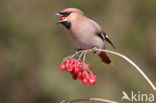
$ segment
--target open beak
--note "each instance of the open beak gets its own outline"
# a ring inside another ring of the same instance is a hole
[[[60,20],[55,23],[57,24],[62,23],[62,21]]]
[[[57,16],[63,16],[59,13],[54,14]],[[60,20],[55,23],[58,24],[62,22],[61,20]]]
[[[54,14],[57,16],[63,16],[59,13]]]

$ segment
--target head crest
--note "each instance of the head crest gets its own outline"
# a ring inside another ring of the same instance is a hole
[[[66,9],[65,9],[59,12],[63,13],[72,12],[77,12],[83,15],[85,14],[80,10],[76,8],[68,8]]]

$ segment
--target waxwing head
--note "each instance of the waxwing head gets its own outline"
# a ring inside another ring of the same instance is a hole
[[[75,20],[78,14],[79,15],[84,15],[84,14],[81,10],[74,8],[69,8],[62,10],[58,13],[55,14],[61,16],[60,20],[56,23],[58,24],[61,23],[62,24],[68,29],[70,29],[72,20]]]

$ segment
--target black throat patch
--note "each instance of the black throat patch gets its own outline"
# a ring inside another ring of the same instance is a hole
[[[72,28],[71,27],[71,23],[66,21],[62,21],[64,22],[60,22],[68,29]]]

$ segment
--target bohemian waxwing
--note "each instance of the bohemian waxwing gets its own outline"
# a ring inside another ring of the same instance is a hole
[[[111,42],[106,34],[98,24],[94,21],[83,15],[85,14],[80,10],[75,8],[68,8],[63,10],[58,13],[55,14],[61,16],[61,18],[57,23],[57,24],[60,23],[64,25],[67,29],[69,33],[69,34],[72,39],[80,49],[79,50],[89,49],[93,49],[93,51],[94,53],[95,51],[98,55],[105,64],[111,64],[111,61],[107,55],[106,52],[96,52],[96,51],[97,48],[104,49],[105,49],[104,43],[104,39],[105,40],[110,43],[113,47],[114,48],[115,48],[112,42]]]

